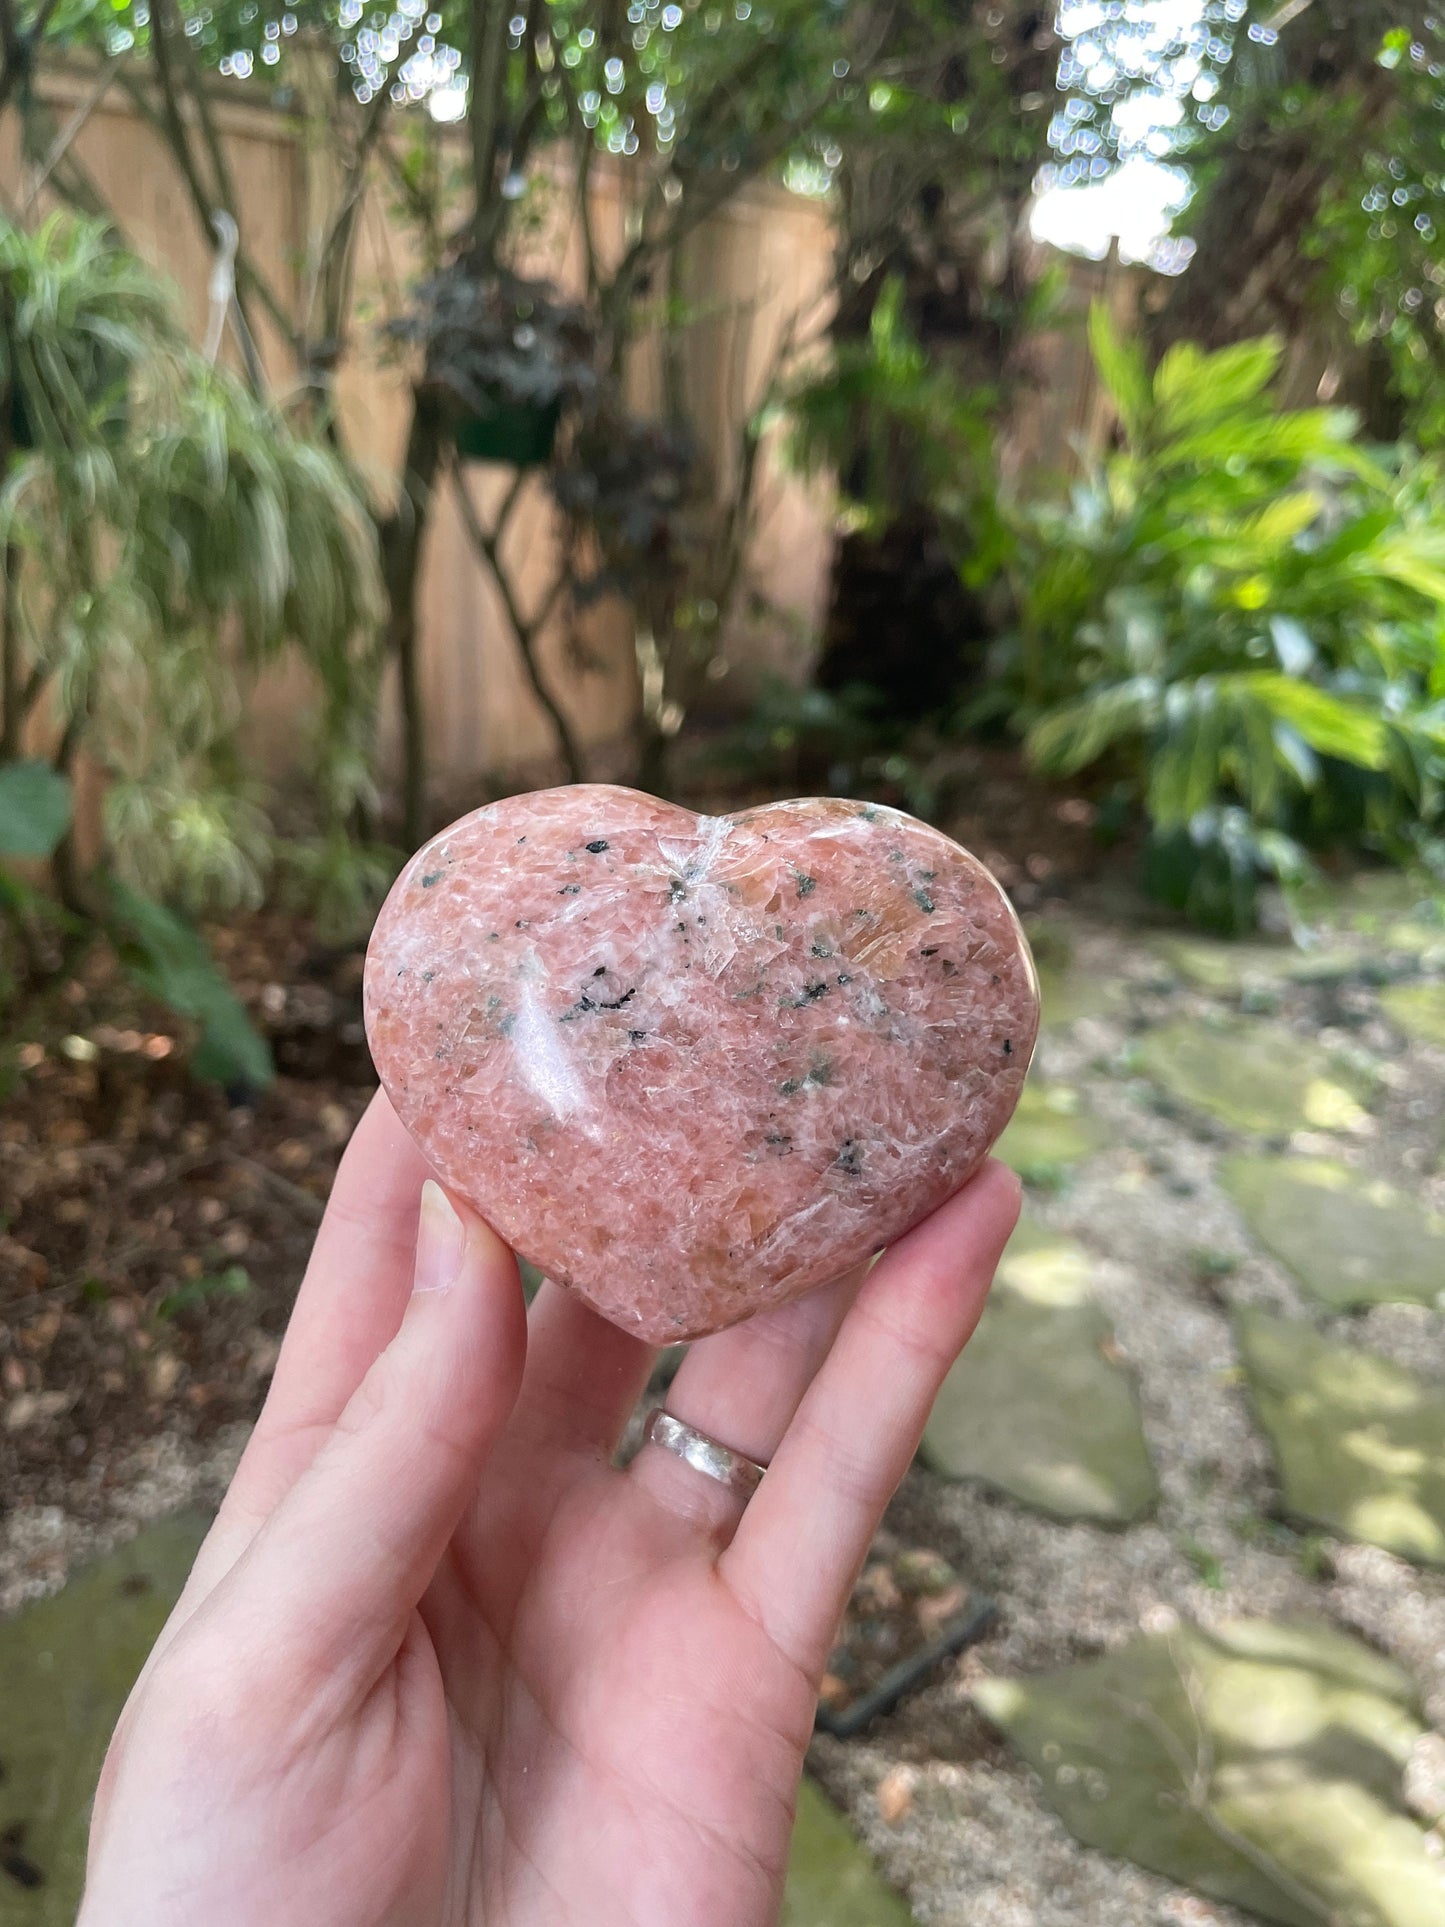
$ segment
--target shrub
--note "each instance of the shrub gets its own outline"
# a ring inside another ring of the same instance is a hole
[[[1445,735],[1445,475],[1411,453],[1365,451],[1343,411],[1278,409],[1270,392],[1281,349],[1267,338],[1206,354],[1187,344],[1170,349],[1154,372],[1098,309],[1090,321],[1096,364],[1119,412],[1119,445],[1092,467],[1064,501],[1040,500],[1013,509],[1015,627],[1001,644],[999,699],[1008,703],[1040,771],[1069,776],[1093,766],[1113,773],[1145,809],[1151,831],[1145,878],[1156,893],[1202,922],[1236,928],[1251,923],[1260,878],[1292,882],[1308,870],[1307,850],[1352,841],[1387,854],[1438,856]]]
[[[255,1082],[265,1064],[257,1045],[239,1038],[220,980],[206,986],[199,940],[157,897],[183,908],[223,908],[258,901],[280,846],[237,739],[253,677],[288,650],[309,665],[319,683],[312,787],[328,878],[335,880],[335,852],[370,799],[379,592],[372,525],[346,470],[329,450],[296,434],[275,409],[188,349],[166,291],[96,223],[53,219],[34,232],[0,225],[0,569],[3,729],[0,733],[0,857],[52,857],[71,922],[105,929],[127,959],[203,1026],[202,1068]],[[79,876],[70,837],[72,768],[81,751],[104,773],[104,854],[96,876]],[[0,891],[13,923],[47,917],[37,894],[10,870]]]

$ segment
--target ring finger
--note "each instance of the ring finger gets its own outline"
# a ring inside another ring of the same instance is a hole
[[[783,1437],[806,1390],[824,1359],[869,1267],[865,1263],[834,1283],[693,1344],[679,1370],[666,1401],[670,1415],[743,1457],[765,1466]],[[716,1537],[729,1537],[741,1513],[744,1497],[654,1442],[646,1445],[631,1466],[630,1476],[669,1510],[680,1514]]]

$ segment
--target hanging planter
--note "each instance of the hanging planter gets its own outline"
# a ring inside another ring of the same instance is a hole
[[[520,468],[545,465],[552,457],[562,412],[560,397],[549,402],[522,401],[508,396],[497,386],[488,397],[490,405],[485,412],[463,413],[456,421],[454,436],[457,452],[464,460],[500,463]]]
[[[463,460],[493,462],[523,469],[550,462],[564,412],[585,405],[596,389],[596,323],[588,310],[563,300],[549,283],[528,281],[493,266],[477,273],[464,258],[420,288],[413,310],[388,326],[392,338],[423,350],[426,384],[443,409],[457,453]]]

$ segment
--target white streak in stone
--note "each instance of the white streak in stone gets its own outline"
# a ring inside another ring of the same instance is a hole
[[[523,1083],[561,1119],[572,1119],[592,1108],[574,1059],[559,1039],[556,1020],[544,1011],[530,982],[522,986],[512,1035],[513,1059]]]
[[[676,870],[685,882],[704,882],[723,848],[733,827],[727,817],[699,817],[697,835],[684,838],[657,838],[657,847],[666,862]]]

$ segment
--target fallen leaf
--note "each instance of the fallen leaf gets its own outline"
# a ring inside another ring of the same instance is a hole
[[[913,1774],[909,1768],[900,1766],[891,1770],[879,1784],[875,1795],[880,1815],[886,1825],[893,1827],[899,1826],[912,1805],[914,1793]]]
[[[161,1352],[152,1360],[147,1372],[147,1387],[152,1398],[161,1399],[168,1397],[174,1388],[181,1370],[181,1361],[175,1353]]]
[[[5,1408],[4,1427],[9,1432],[19,1431],[41,1420],[59,1415],[73,1402],[73,1394],[55,1390],[46,1392],[24,1392],[11,1399]]]

